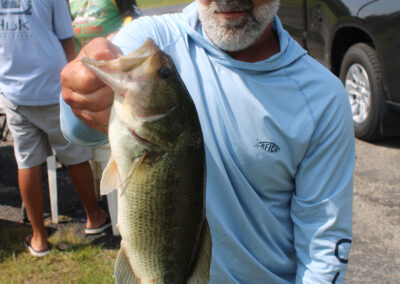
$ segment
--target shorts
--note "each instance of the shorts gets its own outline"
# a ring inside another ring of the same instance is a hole
[[[6,114],[8,127],[13,137],[14,143],[14,152],[17,164],[19,169],[30,168],[42,164],[46,160],[47,156],[52,155],[52,148],[54,149],[58,161],[62,164],[66,166],[78,164],[92,159],[92,149],[72,144],[65,139],[61,131],[59,116],[59,104],[40,106],[26,106],[16,105],[8,100],[3,99],[3,108]]]

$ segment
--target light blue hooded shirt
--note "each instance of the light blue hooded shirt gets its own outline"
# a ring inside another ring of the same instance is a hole
[[[128,25],[115,37],[114,42],[126,54],[141,46],[150,36],[160,48],[171,56],[195,103],[199,115],[206,146],[207,174],[207,216],[211,230],[213,245],[210,283],[343,283],[351,241],[352,205],[352,181],[355,153],[351,112],[346,93],[340,81],[336,77],[314,60],[284,31],[278,18],[274,18],[273,27],[280,40],[280,52],[264,61],[253,63],[237,61],[216,47],[204,36],[197,12],[197,4],[193,3],[180,14],[141,18]],[[62,100],[61,127],[69,140],[82,145],[95,146],[107,142],[107,138],[102,134],[87,127],[74,116],[67,105]]]

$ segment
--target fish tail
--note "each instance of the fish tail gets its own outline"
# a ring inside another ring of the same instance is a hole
[[[117,284],[138,284],[138,283],[134,274],[132,270],[131,266],[123,248],[122,244],[121,242],[121,247],[118,253],[114,268],[114,272],[115,282]]]

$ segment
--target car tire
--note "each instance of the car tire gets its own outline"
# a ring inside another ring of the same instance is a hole
[[[381,107],[384,97],[383,83],[379,63],[375,49],[365,43],[357,43],[349,48],[346,52],[341,65],[340,72],[340,78],[344,85],[348,94],[353,114],[354,129],[356,137],[366,141],[372,141],[381,138],[380,129],[380,115]]]

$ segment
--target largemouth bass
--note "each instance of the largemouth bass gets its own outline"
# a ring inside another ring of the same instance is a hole
[[[115,189],[118,189],[118,228],[121,235],[121,247],[115,265],[115,275],[116,283],[169,283],[173,284],[186,283],[208,283],[211,254],[211,240],[209,228],[205,216],[205,156],[203,138],[195,106],[170,57],[161,51],[150,38],[143,46],[131,54],[109,61],[98,61],[88,58],[82,58],[83,63],[103,81],[113,89],[115,93],[109,124],[109,141],[111,149],[111,158],[103,174],[101,184],[101,193],[105,194]]]

